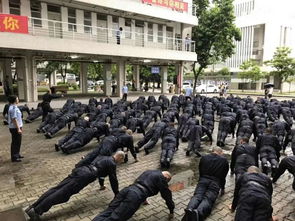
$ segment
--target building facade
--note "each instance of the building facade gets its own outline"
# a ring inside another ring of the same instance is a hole
[[[241,29],[242,39],[240,42],[236,42],[236,53],[223,64],[218,65],[218,69],[227,66],[232,73],[231,84],[231,89],[248,89],[263,90],[263,83],[269,81],[275,84],[275,88],[279,89],[279,82],[271,77],[270,79],[263,79],[258,82],[251,82],[248,80],[239,79],[238,74],[240,71],[239,67],[243,62],[251,59],[255,60],[261,65],[272,58],[277,47],[290,47],[292,50],[292,57],[295,57],[295,10],[294,12],[295,2],[291,0],[284,0],[280,1],[272,0],[236,0],[234,3],[235,5],[236,25]],[[284,82],[283,89],[285,91],[289,90],[288,84]],[[263,71],[271,71],[268,67],[263,66]]]
[[[77,0],[73,1],[49,0],[42,1],[34,0],[0,0],[0,69],[2,81],[7,75],[11,82],[11,60],[16,61],[17,80],[19,97],[27,101],[37,101],[36,65],[38,61],[54,60],[63,61],[81,61],[80,84],[83,93],[87,93],[87,65],[92,62],[99,62],[104,64],[104,75],[105,87],[104,91],[106,95],[111,95],[111,64],[117,64],[117,79],[118,95],[121,95],[121,89],[125,80],[125,67],[127,63],[133,65],[134,77],[136,87],[139,88],[139,65],[159,66],[161,71],[162,91],[166,93],[167,85],[167,65],[176,65],[180,87],[182,84],[183,66],[187,62],[195,61],[194,42],[190,40],[192,26],[197,25],[197,18],[192,0],[107,0]]]

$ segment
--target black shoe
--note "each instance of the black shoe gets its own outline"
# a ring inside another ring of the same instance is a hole
[[[17,159],[13,159],[10,161],[15,162],[19,162],[23,161],[19,158],[15,158]]]
[[[4,125],[8,125],[8,122],[7,121],[3,121]]]
[[[38,127],[36,130],[37,133],[40,133],[41,131]]]
[[[60,150],[58,144],[55,144],[55,151],[58,152]]]
[[[29,209],[31,210],[26,211],[27,214],[30,218],[30,220],[35,221],[40,220],[40,216],[35,212],[34,208]]]
[[[190,156],[190,151],[186,151],[186,156]]]
[[[24,158],[24,156],[20,155],[19,154],[18,158]]]
[[[52,137],[51,133],[46,133],[45,136],[46,138],[51,139]]]
[[[148,149],[144,149],[146,155],[150,154],[149,153]]]

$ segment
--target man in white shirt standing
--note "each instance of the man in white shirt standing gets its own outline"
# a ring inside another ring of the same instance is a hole
[[[127,85],[124,83],[124,85],[122,89],[122,91],[123,95],[122,100],[127,101],[128,89]]]
[[[22,114],[17,105],[19,102],[18,96],[12,95],[8,97],[9,104],[10,104],[8,112],[8,126],[12,137],[11,148],[11,161],[14,162],[21,162],[21,158],[23,158],[24,157],[20,155],[20,151],[22,136],[22,129],[23,125],[22,118]]]

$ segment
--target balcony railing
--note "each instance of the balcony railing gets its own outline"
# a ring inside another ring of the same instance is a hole
[[[182,51],[195,52],[195,42],[187,39],[174,38],[170,37],[166,37],[158,35],[157,37],[144,33],[144,27],[140,28],[136,27],[137,32],[123,31],[118,34],[118,30],[114,29],[100,27],[90,26],[68,23],[52,20],[48,20],[36,18],[29,18],[29,34],[36,36],[76,40],[92,41],[97,42],[109,44],[128,45],[136,47],[155,48],[170,50]]]

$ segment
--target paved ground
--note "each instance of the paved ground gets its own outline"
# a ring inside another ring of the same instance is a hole
[[[22,163],[11,163],[9,157],[10,135],[7,128],[1,124],[0,129],[0,139],[1,143],[0,154],[0,212],[13,208],[20,207],[26,207],[36,200],[40,195],[66,177],[71,171],[77,161],[84,155],[96,146],[96,142],[89,143],[83,151],[70,155],[63,155],[62,153],[54,151],[54,143],[68,132],[66,129],[59,132],[55,138],[49,140],[44,138],[44,136],[34,132],[41,120],[38,120],[31,124],[25,124],[24,131],[22,149],[22,153],[25,157]],[[70,221],[79,220],[90,220],[107,206],[113,197],[113,193],[107,180],[107,190],[102,192],[98,190],[99,186],[97,181],[91,184],[78,194],[73,196],[68,203],[55,206],[47,213],[42,216],[42,220],[66,220]],[[185,157],[185,150],[187,143],[181,143],[179,151],[176,154],[172,164],[171,171],[176,176],[171,182],[176,184],[175,189],[181,189],[172,193],[176,205],[174,220],[181,220],[185,208],[193,194],[197,178],[198,178],[197,171],[198,159],[194,157]],[[274,214],[279,216],[284,221],[295,221],[295,194],[291,187],[292,179],[286,172],[274,187],[273,202]],[[147,156],[140,152],[139,157],[140,162],[134,164],[131,156],[129,162],[118,167],[118,177],[120,185],[120,189],[132,183],[137,176],[147,169],[159,169],[160,141],[154,152]],[[151,205],[141,207],[131,220],[147,220],[151,221],[162,220],[167,220],[168,210],[164,202],[159,195],[149,199]],[[234,185],[234,177],[227,176],[226,194],[220,198],[218,200],[212,214],[207,220],[215,221],[220,220],[224,221],[233,220],[233,214],[229,213],[228,206],[232,200]],[[233,148],[234,140],[229,137],[227,139],[226,155],[229,157],[230,150]],[[135,143],[143,136],[140,134],[135,134]],[[212,147],[204,145],[204,149],[207,150]],[[213,137],[216,141],[216,132]],[[216,124],[215,133],[217,128]]]

